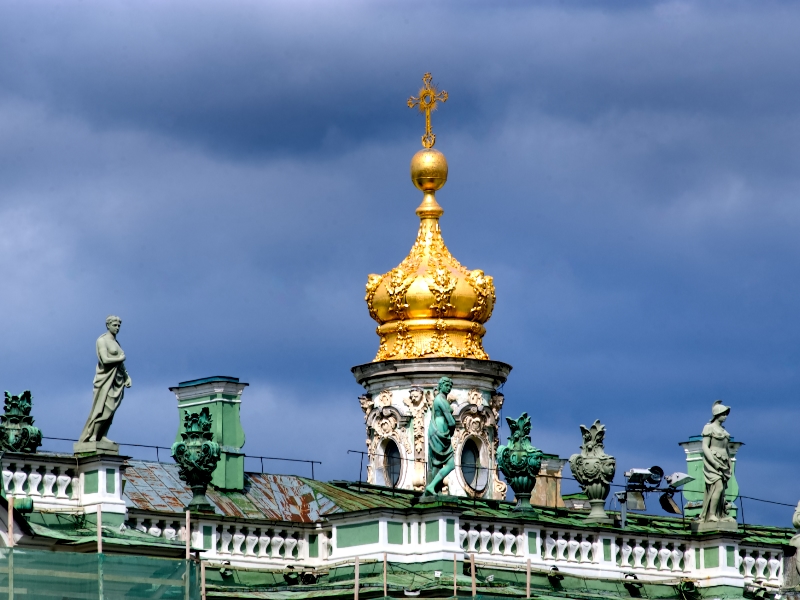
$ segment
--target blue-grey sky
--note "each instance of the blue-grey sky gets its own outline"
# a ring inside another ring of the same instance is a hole
[[[448,156],[451,177],[440,194],[444,240],[461,263],[494,275],[498,300],[484,343],[491,356],[515,366],[507,385],[505,415],[533,414],[533,444],[566,458],[580,446],[579,425],[600,418],[608,427],[606,450],[618,458],[618,471],[660,463],[668,472],[684,466],[679,442],[700,431],[717,397],[734,408],[726,426],[744,445],[737,466],[743,494],[792,503],[800,497],[796,460],[800,346],[800,35],[800,4],[786,2],[268,2],[2,1],[0,12],[0,389],[33,391],[36,421],[47,436],[76,437],[90,408],[95,342],[111,312],[124,319],[120,336],[134,382],[110,431],[116,441],[170,445],[178,424],[175,398],[166,388],[180,381],[221,373],[249,382],[242,405],[249,453],[323,460],[322,478],[356,478],[359,461],[345,450],[363,448],[365,436],[351,366],[371,361],[378,341],[363,300],[367,273],[388,271],[404,257],[416,237],[418,193],[408,178],[408,162],[418,147],[424,119],[405,105],[427,70],[451,97],[433,118],[438,148]],[[791,509],[747,503],[747,518],[788,525]]]

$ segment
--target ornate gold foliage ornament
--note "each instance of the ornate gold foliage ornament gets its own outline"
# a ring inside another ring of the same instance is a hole
[[[435,199],[435,192],[443,187],[447,180],[448,166],[444,155],[433,147],[436,138],[431,129],[430,114],[440,102],[447,101],[447,92],[439,91],[432,83],[432,76],[428,72],[423,78],[423,86],[418,97],[409,98],[408,107],[416,107],[426,115],[426,132],[422,139],[424,149],[415,154],[411,162],[411,177],[416,187],[423,192],[423,200],[415,213],[421,218],[417,238],[408,256],[395,268],[383,275],[371,274],[368,278],[365,298],[370,315],[378,324],[377,333],[380,339],[380,347],[374,361],[431,357],[455,357],[488,360],[488,355],[483,348],[482,339],[486,331],[484,325],[490,318],[496,301],[493,279],[481,270],[468,270],[453,257],[444,243],[439,226],[439,219],[444,211]]]

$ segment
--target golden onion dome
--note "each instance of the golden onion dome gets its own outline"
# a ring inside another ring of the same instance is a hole
[[[435,199],[435,193],[447,180],[447,161],[441,152],[428,147],[416,153],[411,162],[411,177],[416,187],[423,191],[423,200],[415,213],[421,218],[418,235],[409,255],[395,268],[383,275],[370,274],[366,287],[366,301],[371,317],[378,322],[377,333],[380,338],[380,347],[374,361],[430,357],[457,357],[487,360],[489,355],[483,350],[482,339],[486,331],[483,325],[491,316],[496,297],[492,277],[479,270],[468,270],[451,255],[441,236],[439,220],[444,211]]]

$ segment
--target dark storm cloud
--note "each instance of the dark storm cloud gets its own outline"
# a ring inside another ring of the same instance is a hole
[[[166,386],[208,374],[238,375],[251,383],[244,402],[249,453],[315,455],[295,432],[302,421],[324,446],[325,477],[357,477],[344,450],[361,448],[364,432],[349,367],[372,359],[378,342],[363,303],[365,275],[394,267],[414,241],[418,193],[407,179],[408,159],[419,146],[423,118],[404,106],[426,70],[451,95],[434,119],[437,145],[449,158],[451,179],[441,193],[444,237],[456,257],[495,276],[499,299],[485,342],[492,357],[516,366],[506,387],[507,414],[533,413],[535,444],[565,457],[578,448],[578,423],[608,422],[608,448],[623,469],[658,463],[674,471],[683,467],[679,442],[699,431],[716,396],[734,407],[728,428],[747,444],[740,454],[740,481],[749,494],[793,502],[800,487],[778,477],[794,468],[788,450],[797,418],[800,263],[798,259],[800,132],[797,28],[800,11],[794,4],[684,3],[492,3],[147,3],[5,3],[0,25],[0,265],[0,386],[34,390],[35,414],[46,435],[75,436],[85,418],[95,339],[108,312],[123,316],[121,339],[135,381],[112,430],[118,440],[170,444],[178,416]],[[786,524],[789,514],[761,512],[761,516]]]

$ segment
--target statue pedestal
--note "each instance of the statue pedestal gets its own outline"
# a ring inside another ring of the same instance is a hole
[[[726,532],[734,532],[738,531],[738,524],[734,521],[726,521],[706,522],[692,521],[691,526],[692,533]]]
[[[119,444],[109,441],[98,441],[96,442],[76,442],[73,446],[73,450],[76,455],[95,454],[106,454],[119,455]]]
[[[451,495],[434,495],[424,494],[418,498],[416,502],[417,505],[422,504],[429,504],[439,502],[459,502],[459,497]]]

